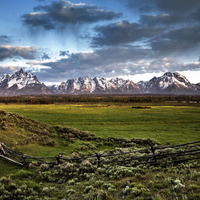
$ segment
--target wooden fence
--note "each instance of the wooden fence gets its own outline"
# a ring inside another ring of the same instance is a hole
[[[187,143],[183,144],[166,146],[151,146],[148,148],[132,151],[122,152],[114,154],[101,154],[97,153],[93,155],[86,156],[73,158],[68,158],[61,155],[56,156],[52,157],[34,157],[14,151],[1,142],[0,145],[0,158],[5,159],[21,166],[26,166],[33,161],[39,165],[45,163],[53,166],[65,162],[73,162],[80,163],[83,161],[88,159],[91,163],[98,166],[111,164],[110,165],[127,165],[135,166],[143,164],[144,165],[150,164],[151,165],[157,165],[162,164],[166,162],[178,163],[187,161],[200,159],[200,141],[195,142]]]

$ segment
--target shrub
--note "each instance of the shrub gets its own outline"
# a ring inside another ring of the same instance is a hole
[[[93,186],[89,185],[91,186],[86,186],[83,192],[84,193],[89,193],[93,188]]]
[[[29,188],[31,188],[37,191],[41,190],[40,189],[40,185],[36,182],[32,180],[29,180],[25,182],[27,184],[23,186]]]
[[[104,181],[98,180],[93,184],[95,188],[100,188],[104,185]]]
[[[131,197],[136,197],[140,195],[141,194],[141,190],[135,187],[130,189],[130,193]]]
[[[5,184],[9,184],[11,180],[10,178],[6,177],[1,177],[0,180],[1,183]]]
[[[74,185],[75,184],[75,180],[72,179],[67,182],[69,185]]]
[[[33,173],[29,171],[23,170],[23,169],[17,172],[10,177],[14,178],[19,179],[27,178],[31,176],[32,176]]]
[[[195,184],[190,184],[189,187],[189,189],[195,191],[199,189],[200,187],[200,186],[199,186]]]
[[[49,165],[47,164],[41,164],[40,169],[42,171],[48,171],[49,169]]]
[[[66,191],[67,195],[70,195],[75,193],[75,190],[71,189],[69,189]]]

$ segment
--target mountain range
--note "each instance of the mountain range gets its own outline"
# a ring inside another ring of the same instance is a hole
[[[113,78],[109,80],[105,79],[106,78],[94,77],[93,79],[86,76],[75,79],[69,79],[65,82],[63,82],[59,85],[47,86],[43,83],[42,83],[37,79],[36,75],[23,71],[23,68],[18,71],[10,76],[11,75],[4,74],[0,81],[0,95],[3,96],[26,95],[36,95],[65,94],[162,94],[189,95],[193,94],[200,95],[200,83],[196,84],[190,83],[186,78],[186,77],[176,72],[173,73],[169,72],[160,77],[154,77],[150,80],[145,82],[143,81],[136,83],[130,80],[126,80],[121,78]]]

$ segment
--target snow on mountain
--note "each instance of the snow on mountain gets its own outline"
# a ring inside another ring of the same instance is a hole
[[[39,81],[35,75],[27,72],[25,72],[21,69],[14,74],[10,76],[11,75],[4,74],[2,78],[0,78],[0,96],[13,95],[20,95],[43,94],[139,94],[143,93],[158,94],[200,94],[200,84],[192,84],[182,75],[176,72],[175,73],[167,72],[163,76],[159,77],[155,77],[150,80],[145,82],[141,81],[136,84],[133,81],[115,77],[110,80],[106,80],[105,78],[101,78],[97,76],[92,79],[86,76],[84,77],[80,77],[77,79],[69,79],[65,82],[63,82],[59,85],[47,86]]]
[[[111,89],[112,86],[110,82],[103,78],[101,78],[97,76],[92,80],[94,80],[96,87],[96,91],[100,91],[98,92],[105,91]]]
[[[16,84],[19,89],[21,89],[26,86],[30,84],[36,83],[34,84],[40,84],[40,83],[35,75],[30,73],[24,72],[23,73],[23,69],[22,69],[18,71],[10,77],[8,79],[8,88],[10,88],[14,85]]]
[[[24,72],[23,69],[21,69],[14,74],[10,76],[6,74],[4,74],[2,78],[0,80],[0,95],[10,95],[29,94],[49,94],[51,93],[49,89],[44,84],[39,81],[35,75],[27,72]]]
[[[0,79],[0,83],[6,81],[4,80],[8,80],[10,77],[8,74],[4,74],[2,78]]]
[[[75,89],[76,91],[80,91],[82,93],[90,93],[94,92],[95,88],[95,84],[94,80],[86,76],[84,77],[82,77],[78,78],[78,81],[75,81],[75,87],[76,85]]]
[[[70,79],[66,82],[62,82],[60,86],[58,88],[58,93],[63,94],[90,94],[95,93],[93,94],[101,93],[99,94],[118,93],[134,93],[132,94],[140,93],[140,90],[136,84],[131,81],[118,78],[114,78],[110,80],[109,81],[103,78],[97,77],[96,77],[92,79],[86,76],[87,77],[81,77],[75,80],[74,79]]]
[[[176,72],[174,73],[168,72],[163,75],[164,76],[159,77],[155,77],[153,78],[149,81],[143,82],[145,81],[141,81],[137,83],[138,87],[140,88],[142,92],[146,93],[161,94],[177,94],[194,93],[197,91],[197,87],[193,84],[190,83],[186,78],[186,77]]]

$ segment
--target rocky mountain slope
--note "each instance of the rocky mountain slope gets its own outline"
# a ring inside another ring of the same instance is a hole
[[[176,72],[174,73],[168,72],[163,75],[164,76],[159,77],[155,77],[153,78],[149,81],[143,82],[145,81],[141,81],[137,83],[138,86],[142,92],[142,93],[159,94],[200,94],[200,91],[199,84],[193,84],[188,81],[185,76],[182,75]]]
[[[104,79],[106,78],[94,77],[93,79],[86,76],[84,77],[80,77],[77,79],[69,79],[65,82],[63,82],[59,85],[55,85],[48,87],[37,79],[36,75],[26,72],[21,69],[11,76],[6,74],[0,79],[0,96],[24,95],[47,94],[177,94],[177,95],[181,94],[185,95],[196,94],[200,94],[200,84],[193,84],[188,81],[184,76],[176,72],[175,73],[167,72],[163,76],[159,77],[155,77],[150,80],[145,82],[141,81],[136,84],[130,80],[125,80],[121,78],[113,78],[110,80]]]
[[[103,78],[97,77],[96,77],[92,79],[88,77],[81,77],[76,80],[72,79],[67,80],[69,81],[63,82],[61,83],[58,88],[57,93],[62,94],[124,94],[122,93],[129,94],[136,94],[140,93],[140,89],[139,88],[133,81],[121,79],[119,78],[114,78],[110,80],[109,81]]]
[[[39,81],[38,80],[36,76],[36,75],[26,72],[25,72],[21,69],[11,76],[6,74],[0,79],[0,96],[15,95],[42,94],[51,94],[51,92],[49,88]]]

